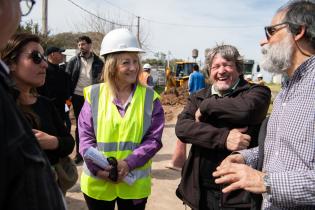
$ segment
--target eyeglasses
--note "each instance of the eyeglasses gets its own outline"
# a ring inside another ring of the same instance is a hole
[[[35,0],[20,0],[21,15],[23,16],[27,16],[31,11],[35,3]]]
[[[36,64],[40,64],[42,61],[43,59],[46,63],[46,58],[38,51],[32,51],[31,53],[27,53],[25,54],[29,54],[29,58],[33,60],[32,61]]]
[[[270,26],[268,26],[264,27],[265,31],[265,34],[268,41],[275,33],[284,28],[288,26],[289,24],[288,22],[285,22],[277,24]],[[278,27],[281,26],[283,27]]]
[[[114,157],[108,157],[107,160],[109,164],[110,165],[112,166],[111,170],[109,172],[109,180],[110,178],[113,182],[117,182],[118,178],[118,173],[117,164],[118,166],[117,159]]]

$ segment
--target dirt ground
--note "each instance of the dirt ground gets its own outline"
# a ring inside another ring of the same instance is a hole
[[[153,159],[152,170],[152,192],[147,202],[146,210],[182,210],[186,209],[180,200],[176,197],[175,192],[180,180],[180,173],[181,172],[166,168],[172,157],[173,151],[175,146],[176,138],[174,129],[177,117],[186,102],[187,92],[179,89],[179,98],[172,94],[167,95],[161,94],[161,102],[162,102],[165,114],[165,126],[162,138],[163,146],[161,150],[157,153]],[[65,197],[68,205],[68,210],[87,210],[87,208],[82,194],[80,190],[79,179],[77,183],[73,188],[71,188]],[[82,170],[82,166],[77,166],[80,174]]]

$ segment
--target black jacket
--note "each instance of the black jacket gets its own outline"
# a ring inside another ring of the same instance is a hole
[[[71,81],[71,85],[70,92],[72,96],[73,94],[75,89],[81,72],[80,71],[81,65],[80,54],[78,54],[70,60],[67,64],[66,71],[70,76]],[[97,55],[93,53],[94,58],[93,60],[91,74],[91,84],[94,84],[99,83],[100,78],[102,71],[104,63],[103,62]]]
[[[13,85],[4,72],[2,66],[0,65],[0,126],[0,163],[1,167],[0,180],[0,209],[29,210],[64,210],[65,208],[62,199],[61,194],[52,174],[51,167],[44,153],[40,148],[38,143],[32,132],[30,127],[18,109],[12,96],[9,92],[11,92]]]
[[[187,104],[182,112],[178,117],[177,123],[175,129],[176,135],[182,142],[192,144],[190,152],[182,171],[182,178],[177,190],[177,195],[180,198],[193,209],[199,209],[200,193],[200,187],[205,185],[206,180],[208,184],[207,188],[219,190],[220,186],[215,184],[211,174],[224,158],[232,153],[225,148],[226,140],[230,130],[234,128],[239,128],[248,126],[248,133],[252,138],[250,147],[257,146],[257,138],[260,124],[265,117],[269,106],[271,95],[270,89],[265,86],[253,85],[249,84],[243,79],[241,79],[236,89],[224,97],[219,97],[215,95],[211,95],[211,87],[202,90],[190,96]],[[203,117],[200,123],[195,123],[195,113],[199,106]],[[209,174],[207,178],[205,178],[205,174]]]
[[[70,98],[70,77],[61,66],[48,62],[48,67],[46,70],[46,77],[44,85],[38,88],[37,89],[38,93],[51,99],[56,107],[60,116],[62,120],[65,120],[65,104],[66,100]]]
[[[53,150],[44,150],[51,164],[54,165],[59,162],[59,158],[62,158],[70,155],[73,150],[75,142],[71,134],[67,132],[66,128],[57,111],[55,107],[49,99],[43,96],[39,96],[34,104],[30,105],[32,111],[38,116],[39,120],[39,127],[34,127],[38,125],[32,125],[32,127],[39,130],[49,134],[57,137],[58,141],[58,147]]]

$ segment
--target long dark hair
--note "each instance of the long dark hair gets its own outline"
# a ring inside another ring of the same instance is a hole
[[[19,57],[23,50],[23,49],[28,43],[33,42],[40,43],[40,38],[36,35],[28,33],[18,33],[13,35],[7,43],[3,50],[0,51],[0,59],[10,67],[13,64],[17,63]],[[39,121],[39,117],[32,111],[30,106],[26,105],[23,105],[20,100],[17,96],[16,102],[18,106],[23,113],[25,117],[33,127],[38,129],[40,125]],[[34,95],[35,96],[37,96],[37,92],[35,88],[32,88],[30,93]]]

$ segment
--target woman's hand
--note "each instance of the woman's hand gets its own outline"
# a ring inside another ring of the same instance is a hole
[[[45,150],[53,150],[57,148],[58,148],[59,143],[57,137],[55,136],[50,135],[42,131],[34,129],[32,129],[33,132],[39,143],[41,148]]]
[[[122,160],[117,160],[117,165],[118,177],[117,182],[114,182],[115,183],[122,181],[128,174],[129,172],[129,167],[126,161]],[[109,166],[103,170],[98,170],[96,174],[97,176],[98,177],[106,181],[108,181],[113,182],[109,177],[112,166]]]
[[[122,160],[118,160],[118,166],[117,164],[118,172],[118,181],[122,181],[124,177],[125,178],[127,176],[130,170],[128,165],[126,161]]]
[[[99,177],[99,178],[109,182],[113,182],[109,177],[110,169],[111,171],[112,166],[107,166],[106,168],[102,170],[98,170],[96,173],[96,176]]]

